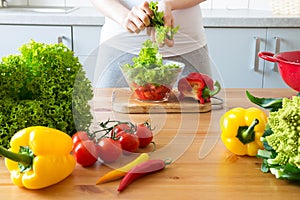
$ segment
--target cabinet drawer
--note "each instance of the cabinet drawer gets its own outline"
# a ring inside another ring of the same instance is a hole
[[[80,56],[96,55],[97,53],[97,48],[99,44],[100,40],[101,28],[101,26],[73,26],[73,33],[74,49],[75,55]]]
[[[300,50],[300,39],[299,41],[300,29],[298,28],[268,28],[267,33],[267,44],[268,42],[267,51],[269,52],[276,53],[288,51],[296,51]],[[272,87],[284,88],[289,87],[284,82],[281,77],[278,71],[277,64],[278,63],[274,63],[267,61],[266,62],[264,70],[264,88],[274,88]]]
[[[60,41],[64,43],[68,48],[72,49],[72,41],[71,26],[37,26],[15,25],[0,25],[0,30],[1,34],[0,41],[0,58],[7,55],[12,54],[18,53],[18,48],[22,45],[26,43],[30,42],[31,38],[37,42],[50,43],[57,43]]]
[[[213,68],[213,76],[222,83],[223,87],[230,88],[262,88],[263,73],[263,69],[262,65],[264,61],[260,59],[259,63],[255,63],[256,56],[256,47],[260,50],[265,50],[265,45],[262,39],[259,44],[256,44],[255,38],[265,38],[266,34],[266,29],[246,28],[206,28],[206,32],[208,44],[208,48]],[[255,65],[259,66],[260,68],[254,71]]]

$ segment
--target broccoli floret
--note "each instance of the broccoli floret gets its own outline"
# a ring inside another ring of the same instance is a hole
[[[290,99],[284,97],[282,103],[282,108],[274,112],[270,112],[269,116],[268,121],[270,127],[273,132],[273,134],[265,137],[268,144],[270,146],[277,152],[277,156],[269,161],[275,164],[284,165],[288,163],[296,166],[300,169],[300,146],[299,148],[300,140],[300,97],[295,96]]]

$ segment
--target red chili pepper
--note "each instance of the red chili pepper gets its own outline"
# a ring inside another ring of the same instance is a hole
[[[128,172],[121,181],[119,185],[118,190],[120,192],[122,191],[129,185],[137,179],[146,175],[163,170],[166,166],[167,165],[171,163],[171,161],[169,160],[165,161],[158,159],[154,159],[156,160],[149,160],[136,166],[129,171]]]
[[[216,80],[215,84],[214,82],[208,75],[197,72],[192,72],[186,77],[180,79],[178,83],[178,89],[180,93],[179,99],[183,99],[185,97],[191,97],[197,100],[202,104],[207,103],[205,102],[210,102],[210,97],[215,95],[221,90],[220,85]],[[216,87],[216,89],[213,88]]]

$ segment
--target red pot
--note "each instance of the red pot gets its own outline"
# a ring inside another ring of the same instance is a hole
[[[273,62],[277,62],[278,66],[278,69],[281,76],[285,83],[292,88],[297,91],[300,92],[300,51],[292,51],[290,52],[283,52],[276,54],[268,52],[260,52],[259,51],[258,56],[268,61]]]

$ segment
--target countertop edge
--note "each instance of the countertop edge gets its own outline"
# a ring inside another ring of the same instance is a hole
[[[225,10],[227,9],[202,9],[203,21],[204,27],[260,27],[264,28],[267,27],[300,27],[300,16],[275,15],[270,11],[259,10],[239,9]],[[37,13],[16,12],[0,11],[0,25],[47,25],[70,26],[101,26],[104,24],[105,20],[104,16],[93,7],[79,7],[79,8],[70,13],[55,13],[51,14]]]

